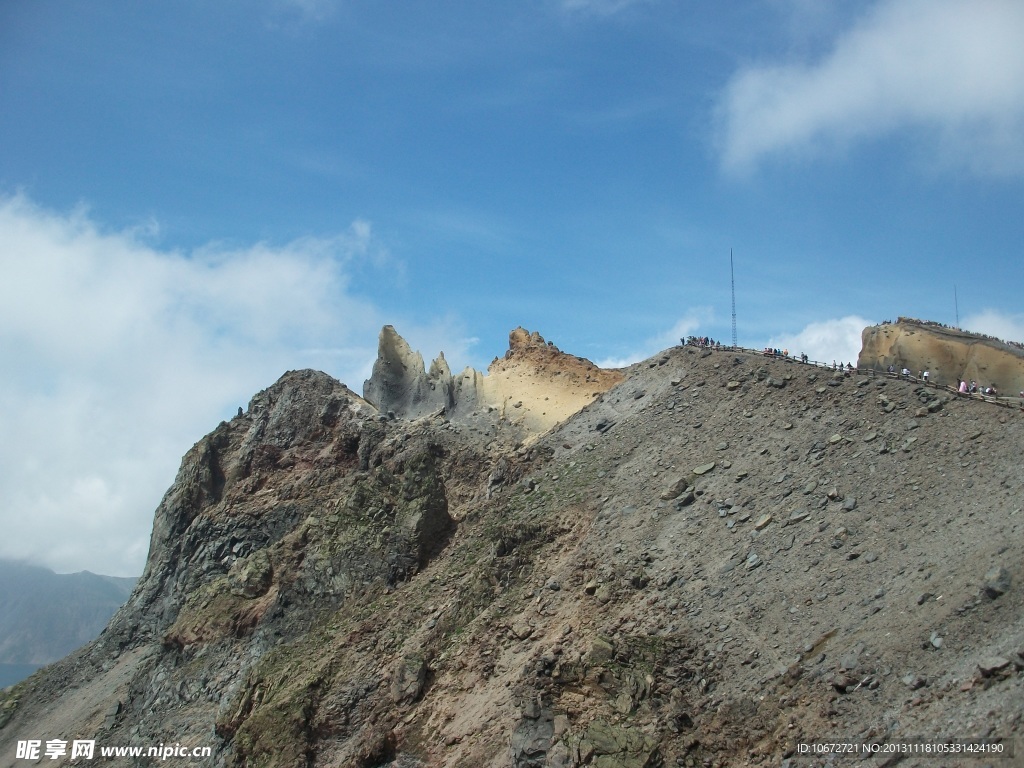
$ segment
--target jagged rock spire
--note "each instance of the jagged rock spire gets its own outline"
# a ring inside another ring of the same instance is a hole
[[[421,354],[413,350],[391,325],[385,325],[379,334],[378,356],[369,379],[364,382],[364,398],[384,413],[392,412],[407,418],[416,418],[450,408],[453,404],[451,399],[452,375],[442,352],[432,363],[428,373]]]
[[[380,332],[378,354],[371,376],[364,384],[364,397],[381,411],[401,418],[414,419],[442,412],[450,419],[462,423],[501,419],[523,430],[524,436],[540,434],[579,410],[623,379],[621,372],[601,369],[590,361],[563,352],[536,332],[519,327],[510,332],[508,350],[502,358],[495,358],[485,375],[470,366],[454,377],[442,352],[426,370],[421,356],[388,324]]]

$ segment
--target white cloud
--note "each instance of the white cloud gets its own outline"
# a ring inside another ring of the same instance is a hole
[[[645,359],[665,349],[677,345],[691,335],[707,335],[696,333],[701,326],[710,324],[713,319],[713,311],[706,307],[692,309],[679,319],[668,329],[648,338],[636,348],[623,354],[609,356],[594,362],[601,368],[623,368]]]
[[[770,338],[764,345],[772,348],[787,349],[791,355],[807,354],[810,360],[829,364],[835,362],[856,364],[862,345],[862,330],[874,323],[858,316],[847,316],[840,319],[833,319],[811,323],[795,334],[781,334]]]
[[[719,106],[723,133],[723,166],[732,171],[748,171],[767,155],[783,152],[821,152],[908,128],[920,131],[931,162],[941,166],[1002,175],[1024,173],[1024,11],[1024,4],[1016,0],[885,0],[876,4],[856,25],[838,38],[827,56],[810,63],[753,66],[738,73],[727,86]]]
[[[83,569],[123,575],[140,574],[148,545],[152,513],[188,447],[288,369],[311,367],[327,370],[359,393],[376,353],[377,332],[384,322],[402,323],[402,318],[382,318],[377,308],[354,293],[350,276],[363,266],[386,260],[367,222],[356,222],[339,237],[301,240],[279,247],[263,244],[233,250],[209,246],[190,253],[161,250],[146,244],[144,231],[104,232],[81,209],[66,216],[41,209],[23,196],[0,198],[0,432],[0,556],[30,559],[62,571]],[[410,333],[437,348],[464,335],[453,318],[445,318],[423,329],[407,322]],[[450,343],[461,354],[465,343]]]
[[[1024,314],[1010,314],[991,309],[986,309],[978,313],[964,318],[961,322],[962,329],[995,337],[1004,341],[1010,341],[1024,343]]]

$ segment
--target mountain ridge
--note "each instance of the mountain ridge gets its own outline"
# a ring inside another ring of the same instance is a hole
[[[121,743],[186,743],[213,747],[215,765],[505,766],[799,765],[798,744],[845,735],[879,743],[916,738],[1008,738],[1021,727],[1022,643],[1020,456],[1024,432],[1020,414],[884,374],[826,370],[748,352],[674,347],[620,372],[618,381],[547,430],[524,437],[527,425],[494,409],[461,421],[446,409],[408,419],[382,411],[324,373],[294,370],[254,397],[245,413],[220,425],[190,450],[156,513],[149,560],[134,594],[96,641],[8,692],[0,702],[0,759],[8,760],[27,732]]]

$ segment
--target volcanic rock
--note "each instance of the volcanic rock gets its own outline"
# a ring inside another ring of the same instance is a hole
[[[508,352],[483,374],[451,376],[441,356],[429,367],[387,328],[364,399],[324,373],[294,370],[254,397],[243,414],[217,426],[190,449],[156,512],[146,570],[128,601],[97,640],[0,695],[0,753],[11,763],[21,740],[85,736],[104,744],[183,744],[210,747],[209,765],[315,768],[322,766],[679,766],[783,764],[809,736],[884,734],[888,741],[959,739],[983,727],[986,737],[1008,739],[1019,731],[1024,681],[1009,653],[1020,647],[1024,594],[999,573],[983,580],[1001,590],[996,600],[979,593],[979,577],[995,563],[1009,574],[1024,558],[1020,504],[1024,417],[991,401],[954,397],[925,419],[905,452],[906,420],[923,401],[918,383],[854,371],[847,380],[883,383],[890,414],[859,386],[817,387],[832,372],[756,353],[676,347],[621,371],[604,371],[519,328],[511,333]],[[727,389],[728,382],[758,380],[787,385]],[[107,765],[128,767],[133,758],[110,758]]]

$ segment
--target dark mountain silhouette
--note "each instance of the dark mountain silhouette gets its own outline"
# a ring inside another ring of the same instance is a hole
[[[70,574],[58,574],[46,568],[9,560],[0,560],[0,687],[12,684],[40,666],[56,661],[95,638],[128,597],[137,579],[103,576],[86,571]]]

